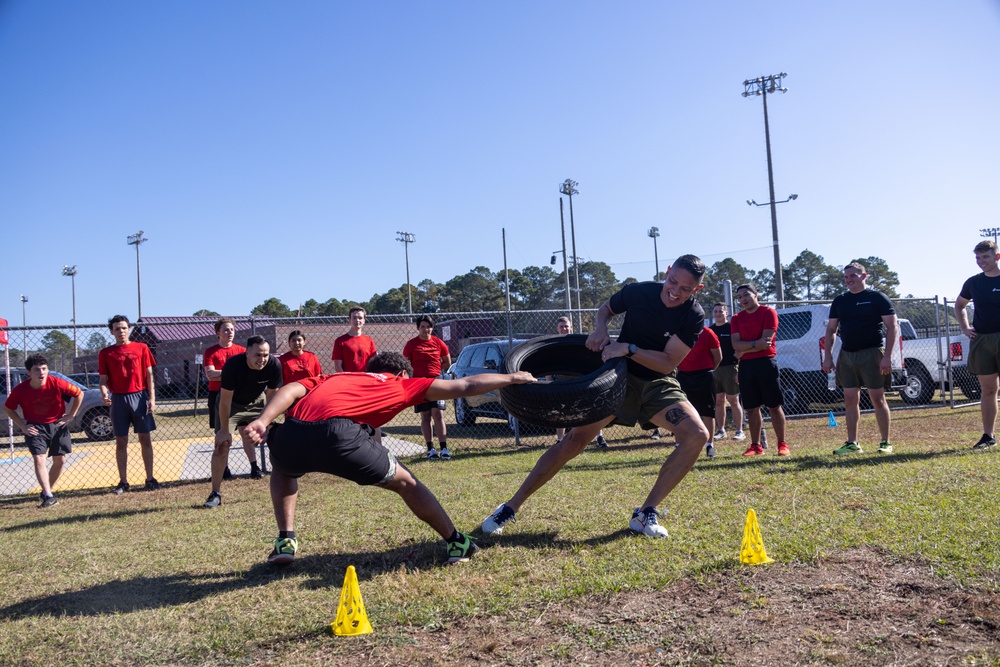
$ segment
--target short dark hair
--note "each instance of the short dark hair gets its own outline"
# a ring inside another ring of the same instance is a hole
[[[259,335],[253,335],[247,339],[246,347],[249,348],[255,345],[260,345],[268,342],[263,336]]]
[[[221,317],[214,323],[214,329],[217,335],[221,329],[224,325],[228,323],[233,325],[235,330],[235,324],[234,320],[228,317]]]
[[[685,270],[692,274],[700,282],[706,270],[704,262],[698,257],[692,254],[686,254],[677,258],[673,264],[673,268],[680,268]]]
[[[287,341],[288,339],[289,343],[294,337],[299,336],[301,336],[305,341],[306,337],[304,333],[303,333],[299,330],[293,330],[289,333]]]
[[[116,315],[108,320],[108,328],[113,332],[115,324],[123,321],[127,324],[129,324],[129,320],[127,316],[121,315]]]
[[[974,251],[976,253],[987,251],[997,252],[998,248],[997,243],[991,240],[985,240],[980,242],[975,246]]]
[[[365,369],[367,372],[376,373],[383,373],[397,375],[401,372],[405,371],[409,377],[413,377],[412,363],[401,354],[397,352],[387,351],[389,352],[380,352],[368,360]]]
[[[422,322],[427,322],[431,327],[433,329],[435,325],[434,321],[428,314],[424,314],[420,316],[414,321],[418,329]]]
[[[722,302],[715,302],[717,303],[713,304],[713,309],[720,306],[727,309],[728,311],[728,307],[726,303]]]
[[[349,316],[356,312],[360,311],[361,312],[366,314],[367,316],[367,312],[366,309],[360,306],[354,306],[349,309]]]
[[[759,294],[755,286],[751,283],[746,283],[739,285],[734,292],[738,292],[743,289],[747,289],[755,295]]]
[[[848,269],[853,268],[857,269],[860,273],[865,274],[866,270],[864,266],[860,263],[855,260],[844,267],[843,271],[847,271]]]
[[[25,366],[26,370],[30,371],[34,367],[40,365],[44,365],[48,366],[48,360],[44,355],[40,354],[32,354],[26,358],[25,362]]]

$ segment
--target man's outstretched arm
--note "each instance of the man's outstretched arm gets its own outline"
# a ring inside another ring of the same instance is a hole
[[[265,441],[268,425],[289,408],[298,400],[307,394],[306,388],[298,382],[294,382],[280,388],[268,401],[260,416],[246,427],[245,433],[256,445]]]
[[[525,384],[537,381],[532,374],[522,371],[511,374],[482,374],[454,380],[447,380],[437,379],[432,382],[425,395],[426,401],[433,401],[485,394],[513,384]]]

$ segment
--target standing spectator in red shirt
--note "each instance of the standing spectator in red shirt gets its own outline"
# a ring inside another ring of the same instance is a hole
[[[4,411],[23,433],[25,444],[31,453],[34,461],[35,474],[41,488],[41,507],[46,508],[58,503],[52,490],[62,471],[65,455],[72,452],[70,435],[68,425],[75,417],[82,403],[83,393],[78,387],[63,379],[49,375],[47,359],[41,355],[30,355],[24,364],[31,378],[15,386],[4,403]],[[46,452],[52,459],[52,469],[46,472]],[[69,414],[65,409],[64,399],[71,399]],[[20,407],[22,414],[15,412]]]
[[[427,315],[422,315],[415,321],[420,335],[406,342],[402,355],[409,360],[413,367],[413,378],[437,378],[441,376],[442,368],[449,368],[452,362],[449,349],[442,339],[432,335],[434,327],[433,319]],[[445,401],[428,401],[416,405],[414,409],[421,417],[421,430],[427,445],[427,459],[432,460],[441,459],[450,461],[451,455],[447,447],[446,428],[442,412],[446,406]],[[433,436],[436,431],[441,447],[440,457],[433,445]],[[431,427],[432,417],[434,422],[434,431]]]
[[[376,354],[376,348],[373,340],[368,336],[361,333],[366,321],[366,311],[359,306],[351,307],[349,312],[350,326],[349,331],[335,340],[332,352],[332,359],[334,363],[335,372],[364,372],[368,360]]]
[[[235,333],[235,323],[231,318],[222,317],[215,323],[214,327],[219,342],[205,350],[204,357],[204,370],[208,383],[208,395],[207,399],[210,427],[213,431],[217,430],[218,418],[218,405],[221,388],[222,370],[227,360],[231,357],[246,352],[246,347],[234,343]],[[223,474],[223,479],[228,481],[234,478],[227,464]]]
[[[205,350],[203,357],[205,374],[208,381],[208,407],[210,426],[214,431],[216,427],[218,415],[218,401],[221,388],[221,380],[222,370],[227,360],[231,357],[246,351],[244,347],[234,343],[235,333],[235,323],[231,318],[222,317],[215,323],[214,327],[219,342]]]
[[[297,380],[322,375],[322,367],[316,355],[304,349],[306,338],[300,330],[292,330],[288,337],[289,351],[278,357],[282,370],[282,384],[288,384]]]
[[[684,393],[701,418],[709,434],[713,434],[716,408],[716,393],[714,372],[721,362],[722,354],[720,340],[712,329],[706,327],[702,329],[692,349],[677,366],[677,379]],[[716,455],[711,437],[706,444],[706,455],[711,458]]]
[[[778,328],[778,316],[773,308],[759,305],[757,292],[752,284],[744,284],[737,287],[737,298],[743,310],[731,318],[731,339],[734,350],[741,354],[738,375],[738,381],[744,407],[748,411],[751,443],[743,456],[764,455],[761,439],[762,421],[761,406],[767,405],[778,442],[778,456],[788,456],[791,452],[785,441],[785,417],[782,406],[783,400],[775,358],[776,354],[775,341]]]
[[[114,490],[115,496],[130,490],[127,475],[129,428],[133,428],[139,441],[146,475],[145,490],[156,490],[161,487],[153,475],[153,452],[150,433],[156,428],[153,414],[155,410],[155,389],[153,369],[156,363],[148,347],[143,343],[129,341],[130,325],[126,315],[116,315],[109,320],[108,325],[116,343],[99,351],[98,360],[101,393],[105,405],[109,407],[116,444],[116,459],[120,480]]]

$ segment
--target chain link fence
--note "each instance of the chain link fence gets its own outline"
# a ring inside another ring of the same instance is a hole
[[[209,479],[214,437],[207,414],[207,383],[201,364],[203,350],[217,343],[213,318],[149,317],[133,326],[131,339],[148,344],[156,360],[156,431],[152,432],[155,477],[161,482]],[[0,328],[8,336],[0,360],[0,401],[6,398],[8,388],[27,378],[23,365],[26,354],[45,354],[51,371],[68,377],[86,390],[83,405],[73,426],[73,452],[67,455],[58,490],[112,487],[118,482],[114,444],[107,410],[100,399],[97,351],[114,342],[106,325]],[[978,380],[964,371],[968,343],[958,332],[948,302],[935,299],[896,299],[903,341],[900,368],[895,372],[890,404],[893,409],[978,399]],[[506,342],[555,333],[558,318],[569,315],[577,332],[591,331],[596,311],[554,311],[435,313],[435,334],[448,344],[456,376],[496,371],[507,348]],[[821,346],[830,305],[826,302],[783,304],[779,309],[778,358],[788,413],[813,414],[843,410],[842,391],[831,388],[821,368]],[[449,402],[445,414],[448,447],[455,457],[479,448],[546,447],[555,442],[555,431],[520,423],[508,416],[494,395]],[[326,374],[334,371],[331,355],[334,340],[348,330],[348,317],[298,318],[235,317],[237,343],[243,344],[250,335],[263,335],[276,356],[288,351],[288,334],[297,329],[306,335],[306,349],[318,355]],[[0,495],[38,493],[32,458],[11,421],[0,419],[4,448],[0,454]],[[383,443],[401,459],[424,457],[426,451],[418,415],[408,408],[383,428]],[[363,333],[372,337],[379,351],[401,351],[406,342],[417,335],[414,317],[369,315]],[[603,432],[611,445],[650,440],[651,432],[616,426]],[[130,434],[129,478],[145,479],[137,439]],[[237,441],[230,451],[230,468],[236,476],[250,473],[248,459]],[[621,322],[616,318],[610,325],[613,336]],[[267,464],[266,449],[257,457]]]

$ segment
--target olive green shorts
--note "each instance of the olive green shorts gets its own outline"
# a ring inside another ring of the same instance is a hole
[[[969,355],[967,365],[968,371],[975,375],[990,375],[1000,373],[1000,333],[991,333],[987,334],[978,334],[970,340]]]
[[[884,354],[884,348],[878,347],[855,351],[840,350],[836,366],[836,377],[838,385],[843,388],[854,388],[885,389],[891,386],[891,376],[880,374],[880,362]]]
[[[647,430],[656,427],[649,420],[665,408],[678,402],[687,401],[687,397],[681,389],[679,383],[675,377],[669,375],[652,380],[643,380],[629,373],[627,384],[626,396],[612,423],[631,427],[639,423],[643,429]]]
[[[738,364],[733,365],[719,366],[714,372],[716,394],[723,393],[729,395],[735,395],[739,393],[738,374]]]

